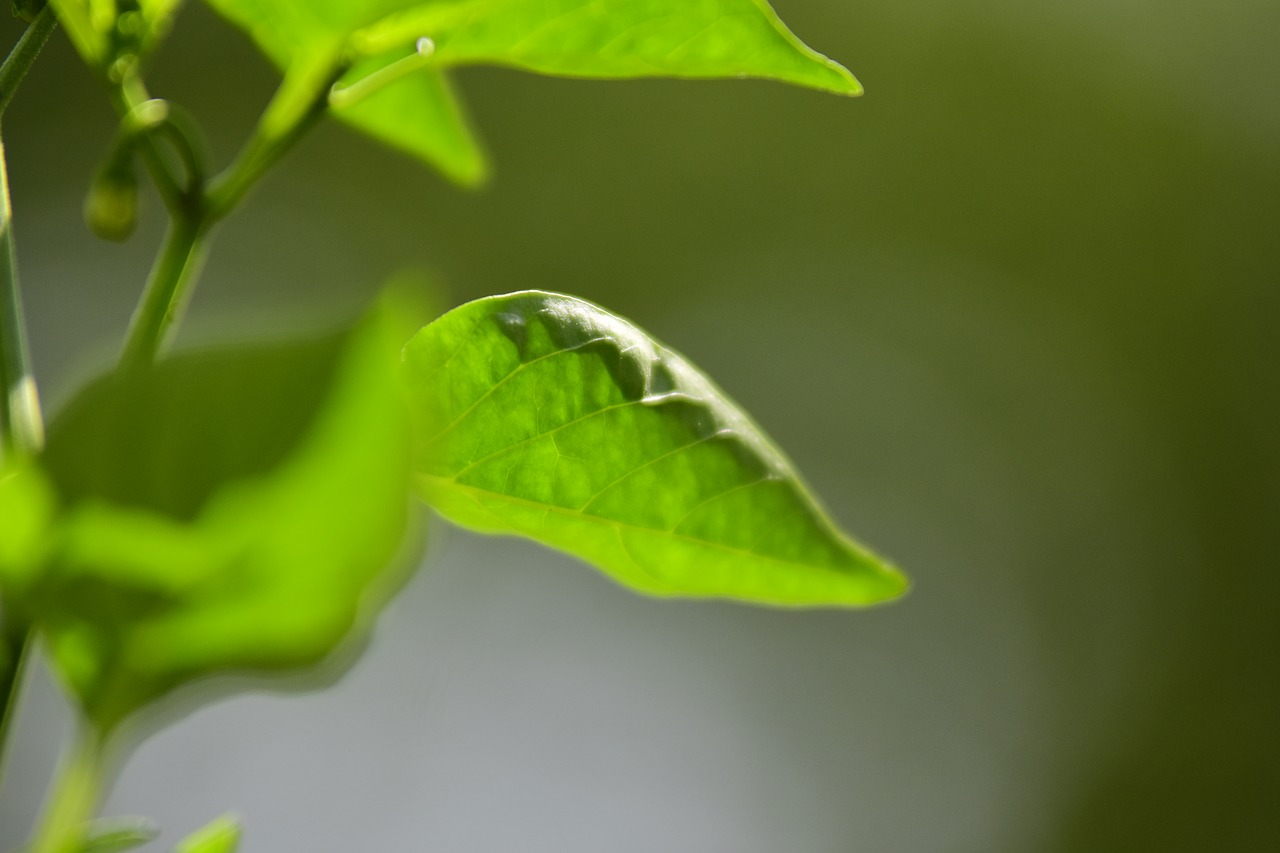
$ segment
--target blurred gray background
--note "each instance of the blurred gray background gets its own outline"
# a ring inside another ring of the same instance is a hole
[[[639,599],[577,563],[525,543],[435,528],[430,559],[383,620],[365,659],[333,690],[301,696],[250,694],[201,709],[147,741],[121,771],[106,811],[150,815],[165,825],[164,846],[226,809],[246,820],[245,853],[381,851],[652,851],[749,853],[879,851],[1280,851],[1280,333],[1280,50],[1280,5],[1271,0],[1022,3],[1011,0],[777,0],[776,9],[807,42],[849,65],[868,89],[854,102],[768,83],[568,82],[480,68],[459,79],[497,168],[491,187],[471,195],[332,123],[322,125],[219,233],[185,337],[263,332],[261,316],[357,303],[403,266],[430,270],[454,301],[527,287],[573,292],[624,313],[706,369],[786,447],[843,525],[911,572],[917,588],[903,603],[867,612],[792,612]],[[36,366],[50,407],[116,347],[162,229],[155,201],[126,247],[95,242],[80,224],[80,201],[114,126],[103,95],[57,34],[4,121]],[[153,92],[189,107],[204,123],[217,162],[228,160],[274,87],[274,73],[241,35],[192,5],[151,74]],[[38,673],[28,697],[0,810],[0,850],[19,846],[37,810],[68,719],[57,689]]]

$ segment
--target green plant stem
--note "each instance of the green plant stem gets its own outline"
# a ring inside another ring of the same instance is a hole
[[[38,452],[43,442],[43,425],[36,386],[31,369],[12,227],[12,212],[4,147],[0,140],[0,456],[13,452],[28,454]],[[17,712],[27,662],[33,642],[29,625],[4,607],[0,599],[0,696],[0,783],[3,782],[8,740]],[[47,5],[34,19],[0,67],[0,117],[8,106],[22,81],[56,25],[54,10]]]
[[[56,18],[52,6],[46,6],[32,21],[0,68],[0,115],[6,109],[21,82],[56,25]]]
[[[12,213],[3,144],[0,140],[0,438],[4,451],[33,454],[39,450],[43,442],[43,429],[37,390],[31,369],[12,227]]]
[[[235,209],[256,183],[303,135],[323,113],[333,71],[329,71],[314,96],[300,101],[298,83],[287,79],[265,112],[262,120],[238,157],[206,193],[202,179],[184,187],[150,136],[143,137],[139,150],[168,207],[172,219],[167,238],[146,285],[128,333],[120,364],[122,370],[136,369],[153,362],[182,315],[182,309],[193,291],[214,225]],[[128,80],[114,92],[118,110],[123,118],[150,99],[140,80]]]
[[[206,196],[207,215],[215,221],[226,217],[244,198],[261,177],[283,157],[323,115],[328,103],[328,89],[339,72],[338,66],[325,67],[318,73],[286,79],[266,109],[253,134],[230,166],[216,178]]]
[[[120,361],[121,369],[128,370],[143,367],[153,362],[168,335],[178,320],[199,272],[208,240],[208,224],[203,217],[179,215],[172,221],[163,246],[149,277],[141,300],[134,314]]]
[[[53,788],[38,832],[30,849],[32,853],[79,853],[82,847],[85,830],[97,807],[103,781],[104,761],[104,742],[98,732],[82,721],[74,744],[69,754],[64,757],[62,766]]]
[[[42,443],[42,427],[36,390],[31,371],[12,229],[12,212],[3,145],[0,141],[0,453],[15,451],[30,453],[37,451]],[[0,117],[11,101],[16,91],[57,23],[52,8],[47,6],[36,17],[0,67]]]
[[[172,217],[190,213],[191,199],[150,133],[144,132],[139,135],[137,149]],[[126,120],[145,103],[152,100],[141,80],[132,75],[110,90],[110,97],[116,111],[122,120]]]
[[[33,635],[25,621],[15,624],[11,615],[5,615],[0,607],[0,618],[7,620],[0,628],[0,642],[4,643],[0,651],[0,789],[2,791],[6,767],[8,737],[17,715],[22,686],[25,682],[25,673],[34,643]]]

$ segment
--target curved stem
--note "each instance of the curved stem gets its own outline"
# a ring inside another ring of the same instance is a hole
[[[152,135],[144,131],[138,134],[137,149],[171,215],[179,216],[190,206],[191,198],[184,188],[183,182],[176,176]],[[138,110],[144,109],[143,105],[152,100],[141,80],[132,76],[127,78],[119,86],[110,88],[110,96],[116,111],[122,120],[126,120]]]
[[[204,190],[201,171],[192,170],[190,186],[183,186],[148,134],[140,140],[139,149],[166,202],[172,218],[170,229],[133,318],[120,363],[121,370],[131,370],[152,363],[178,320],[194,286],[212,226],[233,210],[268,169],[276,163],[323,114],[329,88],[341,68],[335,61],[326,58],[286,77],[241,153],[208,191]],[[131,77],[112,92],[123,118],[150,100],[141,81]],[[169,126],[168,131],[177,132],[180,128]]]
[[[101,792],[104,764],[104,743],[98,733],[82,720],[72,752],[65,757],[36,837],[31,849],[32,853],[78,853],[82,848],[85,831],[97,807]]]
[[[179,214],[172,222],[164,244],[150,275],[141,300],[133,317],[120,362],[121,370],[137,369],[153,362],[169,333],[178,320],[200,268],[207,241],[207,224],[202,217]]]

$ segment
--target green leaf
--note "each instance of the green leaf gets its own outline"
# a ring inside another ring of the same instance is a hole
[[[228,815],[220,817],[183,840],[175,849],[175,853],[234,853],[238,849],[241,833],[240,825],[236,818]]]
[[[56,499],[52,488],[40,470],[29,460],[11,455],[0,463],[0,525],[0,592],[21,593],[31,582],[47,555],[49,534],[56,510]]]
[[[499,64],[552,75],[610,78],[662,76],[697,78],[746,77],[768,78],[848,95],[860,94],[861,87],[846,69],[807,47],[789,31],[764,0],[457,0],[424,4],[388,17],[359,35],[358,43],[370,51],[428,36],[435,44],[435,59],[442,65]]]
[[[359,101],[334,107],[333,114],[343,122],[433,166],[465,187],[480,183],[486,174],[485,159],[441,70],[424,66],[386,85]],[[337,56],[353,32],[411,4],[413,0],[336,0],[302,3],[291,0],[206,0],[218,12],[251,35],[262,51],[287,75],[295,65],[313,63],[317,57]],[[413,40],[381,49],[376,55],[356,57],[354,65],[343,77],[340,85],[347,86],[412,53]]]
[[[387,569],[394,563],[408,525],[408,423],[382,316],[379,312],[346,333],[292,343],[178,355],[145,372],[108,376],[84,390],[51,426],[44,462],[64,508],[57,522],[56,553],[32,596],[34,611],[63,678],[73,688],[91,721],[108,730],[135,709],[189,681],[226,670],[271,673],[314,664],[368,624],[396,580]]]
[[[85,840],[81,846],[81,853],[123,853],[154,840],[159,834],[159,830],[154,823],[143,818],[113,818],[94,822],[87,831]]]
[[[475,187],[488,177],[488,165],[483,151],[443,71],[425,66],[373,91],[365,97],[348,104],[333,104],[333,114],[340,120],[407,154],[439,168],[448,178],[465,187]],[[346,79],[359,80],[375,72],[366,65],[353,70]]]
[[[848,95],[860,94],[862,88],[846,69],[805,46],[787,29],[764,0],[332,0],[307,4],[290,0],[206,0],[222,15],[246,31],[287,75],[292,67],[343,53],[351,65],[343,75],[331,104],[336,117],[384,142],[441,169],[449,177],[462,185],[480,184],[487,172],[484,155],[449,87],[445,70],[451,66],[482,64],[503,65],[553,75],[607,78],[666,76],[694,78],[761,77]],[[337,94],[360,89],[363,97],[344,99]]]
[[[840,533],[810,494],[787,459],[734,403],[697,369],[629,323],[585,301],[557,294],[527,292],[470,302],[426,326],[405,349],[405,369],[415,417],[416,475],[421,495],[448,519],[481,532],[519,534],[579,556],[626,585],[650,594],[725,597],[778,605],[866,605],[894,598],[908,587],[903,575]]]

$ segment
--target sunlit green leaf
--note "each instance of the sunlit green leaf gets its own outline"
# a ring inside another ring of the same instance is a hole
[[[862,90],[847,70],[805,46],[784,25],[764,0],[453,0],[449,2],[423,3],[380,22],[359,35],[369,49],[428,37],[435,43],[435,59],[443,65],[485,64],[506,65],[547,74],[608,78],[663,76],[699,78],[732,77],[769,78],[844,94],[857,94]]]
[[[587,302],[555,294],[528,292],[470,302],[428,325],[406,348],[405,367],[416,417],[417,482],[423,497],[452,522],[480,531],[524,535],[583,558],[625,584],[652,594],[727,597],[779,605],[865,605],[899,596],[907,586],[902,574],[844,536],[815,502],[789,462],[754,423],[695,367],[627,322]]]
[[[241,831],[238,821],[233,816],[222,816],[186,838],[175,849],[175,853],[233,853],[238,849]]]
[[[33,597],[38,618],[62,677],[74,688],[90,718],[106,729],[152,699],[189,680],[224,670],[267,672],[314,664],[370,620],[395,580],[387,572],[401,546],[408,519],[408,425],[382,317],[375,315],[349,332],[303,342],[203,352],[174,357],[145,372],[108,376],[83,391],[51,426],[44,462],[64,507],[57,526],[56,552]]]

